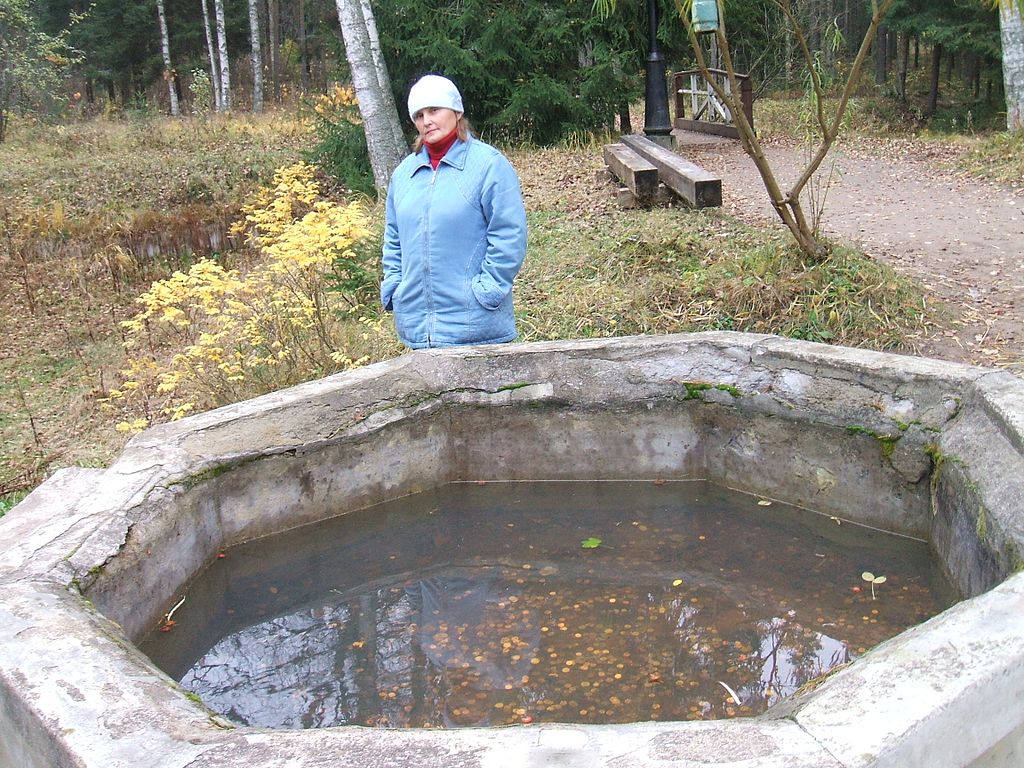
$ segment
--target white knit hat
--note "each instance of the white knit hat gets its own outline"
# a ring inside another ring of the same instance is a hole
[[[410,117],[414,120],[417,112],[428,107],[434,107],[447,108],[460,113],[464,112],[462,97],[457,87],[451,80],[439,75],[426,75],[417,81],[410,90],[408,98],[408,108]]]

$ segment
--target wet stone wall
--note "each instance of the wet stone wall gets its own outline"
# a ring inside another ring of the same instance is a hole
[[[148,430],[107,470],[69,470],[54,477],[0,521],[0,766],[199,766],[288,765],[491,766],[564,764],[610,766],[629,753],[632,765],[671,766],[756,759],[763,765],[965,765],[1020,754],[1020,712],[1024,703],[1024,586],[1019,571],[1024,543],[1024,382],[997,371],[744,334],[712,333],[421,352]],[[230,724],[189,698],[133,646],[175,602],[185,584],[222,548],[455,480],[702,479],[883,529],[928,539],[967,600],[875,649],[820,686],[745,722],[640,724],[397,734],[346,728],[269,733]],[[964,736],[953,745],[938,736],[955,727]]]

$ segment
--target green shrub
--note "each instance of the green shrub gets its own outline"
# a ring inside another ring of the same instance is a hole
[[[316,165],[329,176],[349,190],[373,196],[375,192],[374,179],[363,128],[354,94],[351,88],[336,86],[326,94],[317,97],[312,107],[317,144],[309,151],[304,153],[304,159]]]

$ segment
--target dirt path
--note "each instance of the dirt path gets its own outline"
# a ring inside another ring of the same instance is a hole
[[[949,360],[1002,367],[1024,376],[1024,192],[970,178],[952,170],[950,155],[928,155],[922,145],[906,141],[887,141],[853,146],[837,154],[839,175],[828,192],[821,228],[831,237],[864,247],[866,252],[915,278],[948,305],[954,316],[951,326],[920,340],[920,354]],[[740,217],[777,220],[755,166],[737,142],[685,134],[681,136],[679,152],[706,168],[722,175],[724,206]],[[805,166],[803,149],[788,146],[770,146],[766,153],[784,185],[793,182]]]

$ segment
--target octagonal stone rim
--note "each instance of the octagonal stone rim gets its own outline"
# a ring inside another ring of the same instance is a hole
[[[350,413],[362,393],[384,378],[402,377],[434,392],[448,392],[444,382],[467,360],[499,361],[514,370],[518,356],[634,361],[668,353],[679,356],[707,354],[713,366],[688,380],[716,380],[731,366],[784,366],[853,382],[878,377],[890,391],[941,381],[959,394],[961,407],[978,412],[1018,452],[1024,444],[1024,383],[1005,373],[926,360],[744,334],[714,333],[421,352],[152,429],[136,438],[108,470],[70,470],[57,474],[0,523],[0,685],[5,702],[0,711],[0,733],[21,765],[125,765],[210,766],[294,764],[316,766],[325,755],[349,755],[351,764],[367,765],[367,755],[381,755],[388,765],[540,765],[553,754],[588,765],[617,765],[618,756],[630,754],[630,765],[675,765],[726,742],[738,745],[727,762],[708,755],[706,765],[756,758],[759,765],[899,765],[909,758],[932,765],[965,765],[1010,740],[1019,744],[1022,728],[1008,711],[1023,701],[1024,575],[1018,574],[875,649],[813,691],[750,720],[706,723],[650,723],[622,726],[560,726],[401,733],[351,727],[311,732],[277,732],[233,727],[192,701],[133,647],[121,629],[80,598],[124,544],[134,524],[132,513],[154,492],[250,458],[317,448],[339,438],[338,428],[307,438],[284,429],[269,430],[263,443],[228,452],[208,450],[227,425],[283,415],[304,403],[333,401],[334,413],[349,413],[348,430],[373,430],[445,405],[444,396],[366,414]],[[547,400],[558,395],[549,382],[515,382],[515,388],[482,387],[446,401],[488,405]],[[968,718],[974,728],[954,744],[935,737],[951,728],[957,717]],[[54,676],[52,666],[55,644],[80,663]],[[948,662],[952,651],[962,670],[956,677],[926,674]],[[973,479],[984,497],[999,497],[982,470]],[[1019,547],[1020,520],[1008,520],[1005,535]]]

